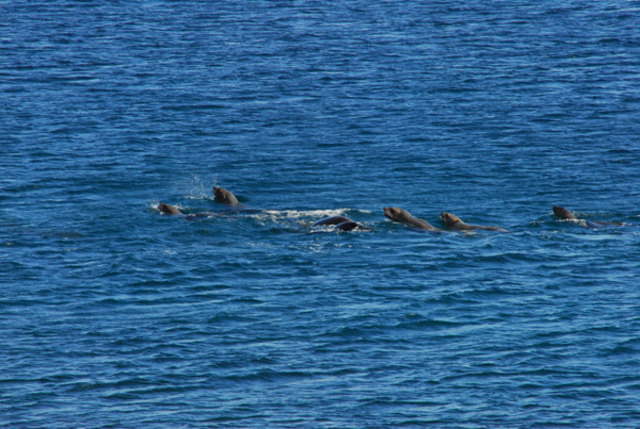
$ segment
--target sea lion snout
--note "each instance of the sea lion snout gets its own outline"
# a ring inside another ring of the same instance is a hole
[[[384,210],[385,216],[392,220],[394,220],[398,219],[402,212],[402,209],[400,209],[396,207],[385,207]]]

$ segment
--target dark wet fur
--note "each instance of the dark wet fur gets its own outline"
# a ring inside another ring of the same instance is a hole
[[[178,209],[173,206],[164,203],[160,203],[159,205],[159,209],[162,213],[170,215],[178,215],[183,214]]]
[[[556,216],[561,219],[566,220],[575,220],[577,219],[574,214],[565,208],[563,207],[557,206],[553,206],[553,211]]]
[[[336,225],[336,229],[343,231],[361,230],[365,231],[369,231],[372,229],[367,227],[366,227],[354,221],[347,221]]]
[[[337,225],[346,222],[353,222],[350,218],[342,216],[331,216],[333,217],[329,217],[321,219],[315,222],[310,226],[314,227],[332,225]]]
[[[335,226],[336,229],[342,231],[351,231],[355,229],[362,230],[370,230],[370,228],[364,226],[358,223],[347,217],[343,216],[333,216],[331,217],[323,218],[313,223],[310,227],[329,226]]]
[[[234,194],[227,190],[219,187],[214,187],[213,192],[215,196],[215,200],[224,204],[232,206],[237,206],[239,203],[237,199]]]

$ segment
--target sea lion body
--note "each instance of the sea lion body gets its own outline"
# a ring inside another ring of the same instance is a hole
[[[473,225],[464,223],[459,217],[453,214],[445,212],[442,212],[441,215],[442,220],[451,228],[457,230],[463,231],[478,230],[486,230],[504,232],[508,232],[507,230],[496,226],[489,226]]]
[[[583,219],[579,219],[570,211],[563,207],[557,206],[553,206],[553,212],[559,219],[564,220],[575,221],[577,224],[587,228],[597,228],[609,226],[623,226],[628,225],[623,222],[594,221]]]
[[[385,207],[384,210],[385,216],[393,221],[400,223],[413,228],[432,231],[442,231],[435,227],[426,221],[415,217],[410,214],[405,210],[400,208],[394,207]]]
[[[350,218],[342,216],[333,216],[331,217],[327,217],[319,220],[315,222],[310,226],[313,227],[324,226],[333,225],[337,225],[346,222],[352,221]]]
[[[336,229],[343,231],[351,231],[355,229],[362,230],[370,230],[370,228],[364,226],[358,223],[347,217],[343,216],[333,216],[318,220],[311,225],[312,228],[316,227],[329,226],[335,226],[335,230]]]
[[[356,222],[354,221],[347,221],[336,225],[336,229],[343,231],[351,231],[355,229],[369,229],[367,228],[362,226]]]
[[[321,219],[312,224],[311,227],[320,227],[329,226],[336,230],[343,231],[362,230],[366,231],[371,229],[354,221],[348,217],[342,216],[333,216]],[[239,202],[235,195],[229,191],[220,187],[214,186],[213,193],[215,197],[215,201],[232,207],[233,212],[240,211],[243,213],[260,213],[263,211],[248,208]],[[171,205],[160,202],[158,208],[162,213],[167,215],[178,216],[186,220],[195,220],[215,216],[224,216],[222,214],[207,212],[188,214],[184,213],[176,207]]]

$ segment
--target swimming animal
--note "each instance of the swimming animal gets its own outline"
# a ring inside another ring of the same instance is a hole
[[[394,207],[385,207],[384,210],[385,216],[393,221],[404,224],[406,226],[418,229],[432,231],[442,231],[435,227],[426,221],[415,217],[410,214],[405,210],[400,208]]]
[[[367,231],[372,229],[358,223],[347,217],[343,216],[332,216],[320,220],[312,224],[312,227],[331,226],[338,230],[343,231],[362,230]],[[214,186],[213,191],[216,201],[232,207],[245,213],[259,213],[262,211],[250,209],[240,203],[233,193],[220,187]],[[207,212],[191,214],[187,215],[181,212],[177,207],[160,202],[158,208],[162,213],[168,215],[179,216],[187,220],[193,220],[215,216],[224,216],[222,214]]]
[[[234,194],[227,190],[219,187],[213,186],[213,192],[215,196],[215,200],[224,204],[232,206],[237,206],[240,204]]]
[[[217,187],[213,187],[213,192],[215,196],[215,200],[224,204],[232,206],[238,206],[239,203],[236,197],[229,191],[225,189]],[[172,215],[184,215],[181,211],[174,206],[166,204],[161,202],[158,207],[161,212],[165,214]],[[207,216],[212,214],[208,212],[195,215],[188,215],[192,217],[197,216],[202,217]]]
[[[355,229],[362,230],[370,230],[371,228],[366,227],[358,223],[347,217],[343,216],[333,216],[331,217],[323,218],[313,223],[310,227],[331,226],[335,226],[336,229],[343,231],[350,231]]]
[[[508,232],[506,229],[495,226],[489,226],[473,225],[464,223],[459,217],[453,214],[445,212],[441,212],[441,217],[445,224],[446,224],[451,228],[457,230],[463,231],[478,230],[486,230],[504,232]]]
[[[179,210],[179,209],[174,206],[160,202],[158,206],[159,209],[163,214],[179,216],[187,220],[194,220],[213,216],[217,216],[213,213],[209,212],[205,212],[186,215]]]
[[[240,211],[246,214],[253,213],[260,213],[263,211],[258,209],[254,209],[243,204],[239,202],[235,195],[231,192],[225,189],[218,187],[213,186],[213,192],[215,197],[215,201],[222,203],[230,207],[232,210],[240,212]]]
[[[605,226],[621,226],[628,225],[623,222],[592,221],[583,219],[578,219],[572,212],[567,209],[563,207],[557,206],[553,206],[553,212],[559,219],[563,220],[567,220],[574,221],[579,225],[590,228],[597,228]]]
[[[322,219],[312,224],[312,227],[325,226],[335,226],[336,229],[343,231],[350,231],[355,229],[362,230],[369,230],[371,229],[358,223],[349,218],[342,216],[334,216]],[[215,200],[224,204],[240,209],[244,212],[262,212],[259,210],[252,210],[240,203],[238,201],[234,194],[227,190],[216,186],[213,187],[213,192],[215,196]]]

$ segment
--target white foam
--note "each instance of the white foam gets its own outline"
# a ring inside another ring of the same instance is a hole
[[[150,203],[150,208],[156,210],[160,211],[160,202]],[[174,205],[172,204],[171,206],[176,208],[181,211],[186,209],[183,206],[179,205]]]
[[[341,208],[342,209],[324,210],[311,210],[307,211],[289,210],[266,210],[261,213],[274,217],[279,218],[299,219],[300,218],[317,218],[336,216],[344,215],[349,209]]]

